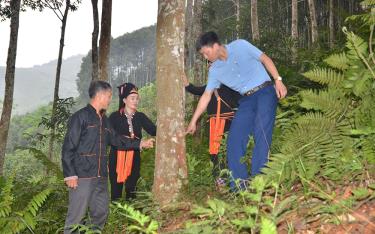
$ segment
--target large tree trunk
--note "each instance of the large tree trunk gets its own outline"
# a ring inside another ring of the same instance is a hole
[[[239,39],[240,35],[240,0],[235,0],[234,2],[236,10],[236,14],[235,12],[236,18],[236,38]]]
[[[5,77],[5,91],[4,95],[2,112],[1,116],[0,125],[0,176],[4,175],[3,174],[3,168],[5,157],[6,148],[10,123],[11,114],[12,110],[13,99],[14,85],[15,69],[17,50],[17,45],[19,24],[19,20],[20,4],[21,0],[12,0],[10,3],[12,13],[11,17],[10,28],[10,35],[8,51],[7,59],[7,63]]]
[[[94,28],[92,34],[92,80],[98,80],[98,47],[97,42],[98,44],[99,26],[98,6],[98,0],[91,0],[92,4],[93,12],[93,20]]]
[[[163,206],[167,205],[177,200],[182,190],[187,184],[187,168],[185,150],[185,144],[184,111],[185,99],[183,81],[181,77],[184,73],[184,35],[185,31],[184,18],[184,1],[176,0],[158,0],[158,7],[157,30],[157,71],[156,75],[157,79],[157,107],[158,111],[157,116],[157,138],[153,193],[156,200]]]
[[[317,19],[316,15],[315,0],[308,0],[309,10],[310,19],[311,29],[311,40],[313,44],[317,42],[318,40],[318,32]]]
[[[195,49],[194,42],[195,38],[192,37],[193,29],[194,25],[193,24],[193,0],[187,0],[187,3],[185,11],[185,73],[189,76],[193,62],[192,61],[192,57],[193,59]]]
[[[329,44],[330,48],[333,48],[335,39],[334,18],[334,0],[329,0]]]
[[[99,79],[102,80],[109,81],[108,69],[110,50],[111,30],[111,26],[112,4],[112,0],[103,0],[102,8],[101,29],[99,45]]]
[[[260,36],[258,22],[257,2],[257,1],[258,0],[251,0],[251,21],[252,33],[252,37],[253,41],[258,41],[260,40]]]
[[[291,30],[291,36],[293,40],[292,53],[292,62],[295,63],[296,61],[297,54],[298,36],[298,0],[292,0],[292,11]]]
[[[66,0],[66,4],[65,9],[63,16],[62,21],[60,40],[58,59],[57,64],[55,81],[54,94],[54,95],[51,118],[52,127],[51,128],[51,132],[49,144],[48,155],[49,159],[52,160],[54,145],[55,136],[56,124],[55,126],[57,116],[55,116],[56,114],[57,103],[59,99],[59,89],[60,77],[62,61],[63,52],[65,36],[65,31],[68,14],[70,6],[70,0]]]

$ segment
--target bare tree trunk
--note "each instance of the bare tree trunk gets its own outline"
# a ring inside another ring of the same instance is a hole
[[[292,62],[295,63],[296,61],[297,54],[298,36],[298,0],[292,0],[292,11],[291,30],[291,36],[293,40],[292,55]]]
[[[192,37],[193,33],[193,26],[194,28],[193,21],[193,0],[187,0],[187,3],[185,11],[185,62],[185,73],[189,76],[191,69],[193,63],[191,59],[194,53],[195,48],[194,47],[194,42],[195,38]]]
[[[334,44],[335,37],[334,22],[334,9],[333,11],[334,6],[334,2],[333,0],[329,0],[329,44],[330,48],[333,48]]]
[[[316,43],[318,40],[318,31],[317,22],[316,13],[315,4],[315,0],[308,0],[309,10],[310,19],[311,29],[311,36],[312,44]]]
[[[258,0],[251,0],[251,21],[252,33],[252,37],[253,41],[258,41],[260,40],[260,36],[258,22],[257,2],[257,1]]]
[[[194,43],[202,33],[202,0],[195,0],[194,3],[194,9],[193,28],[193,32],[192,36]],[[205,78],[203,75],[203,63],[202,56],[198,53],[196,53],[194,48],[194,70],[195,84],[201,84],[205,83]],[[192,44],[195,45],[195,43]]]
[[[157,116],[158,121],[157,126],[157,140],[153,192],[155,199],[163,206],[167,205],[177,200],[182,190],[187,184],[187,170],[185,150],[184,108],[185,100],[183,81],[181,77],[184,73],[184,35],[185,31],[184,18],[184,1],[176,0],[159,0],[158,5],[157,32],[157,83],[157,107],[158,111]]]
[[[56,114],[57,103],[59,99],[59,88],[61,69],[63,52],[65,36],[65,31],[68,14],[70,5],[70,0],[66,0],[66,4],[63,16],[62,21],[60,40],[58,59],[57,64],[55,81],[54,94],[51,117],[51,123],[52,123],[50,136],[48,152],[48,156],[51,161],[52,161],[53,156],[54,144],[55,137],[56,125],[55,126],[57,116],[55,116]]]
[[[12,0],[10,3],[12,14],[11,13],[10,32],[9,46],[8,48],[7,63],[5,77],[5,91],[4,95],[2,112],[1,116],[0,125],[0,176],[4,175],[3,174],[3,168],[5,157],[6,148],[10,123],[11,114],[12,110],[13,99],[14,85],[15,69],[17,50],[18,33],[19,25],[19,20],[20,4],[21,0]]]
[[[99,79],[102,80],[109,81],[108,70],[109,59],[110,51],[111,30],[111,26],[112,4],[112,0],[103,0],[102,8],[101,29],[99,45]]]
[[[239,39],[240,35],[240,0],[235,0],[234,2],[236,10],[236,14],[235,12],[236,18],[236,38]]]
[[[92,4],[93,12],[93,21],[94,27],[92,35],[92,80],[98,80],[98,47],[97,42],[98,44],[99,26],[98,6],[98,0],[91,0]]]

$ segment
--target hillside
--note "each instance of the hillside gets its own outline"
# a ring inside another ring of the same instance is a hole
[[[16,68],[14,98],[14,110],[13,114],[20,114],[34,110],[38,107],[46,104],[52,101],[53,97],[53,93],[57,59],[46,64],[34,66],[30,68]],[[60,92],[60,97],[74,97],[78,96],[76,81],[83,55],[77,55],[63,60],[61,73]],[[0,91],[0,99],[2,99],[4,95],[4,85],[5,67],[0,67]]]

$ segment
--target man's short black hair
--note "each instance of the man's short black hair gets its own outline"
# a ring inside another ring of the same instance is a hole
[[[107,82],[106,81],[96,80],[97,81],[93,81],[90,83],[89,92],[88,90],[90,99],[91,98],[94,98],[98,92],[104,91],[108,91],[112,90],[112,89],[111,85]]]
[[[215,32],[211,31],[209,32],[203,33],[198,39],[196,43],[196,50],[199,51],[200,51],[202,47],[207,46],[212,46],[216,43],[219,43],[217,44],[221,45],[218,35]]]

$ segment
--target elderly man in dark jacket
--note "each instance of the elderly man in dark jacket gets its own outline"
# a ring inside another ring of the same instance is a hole
[[[117,136],[113,130],[105,114],[104,114],[110,103],[112,96],[112,91],[111,87],[107,82],[101,81],[95,81],[90,84],[89,95],[91,99],[89,104],[72,115],[69,121],[68,128],[62,149],[62,161],[64,180],[69,189],[69,204],[68,211],[65,223],[64,233],[72,233],[72,226],[81,223],[86,212],[89,208],[90,224],[97,229],[102,229],[108,215],[109,202],[108,187],[108,169],[106,151],[107,145],[113,145],[118,148],[126,150],[133,149],[149,148],[153,147],[153,139],[142,141],[121,136]]]

